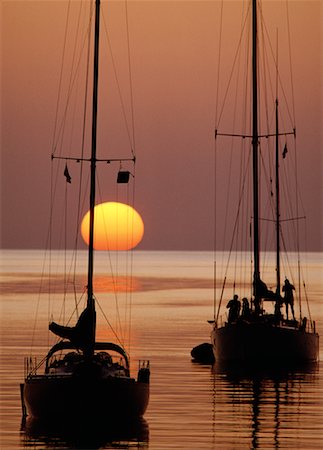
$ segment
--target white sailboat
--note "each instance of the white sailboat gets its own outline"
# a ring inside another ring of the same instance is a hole
[[[230,136],[234,139],[240,138],[250,143],[251,148],[250,165],[252,169],[252,240],[251,245],[253,253],[252,264],[253,275],[249,287],[250,297],[243,300],[242,311],[238,289],[233,281],[233,298],[229,304],[225,304],[229,312],[227,319],[221,319],[220,310],[223,305],[224,282],[220,300],[215,311],[211,336],[211,341],[216,362],[223,363],[239,363],[253,365],[279,363],[277,364],[313,362],[318,359],[319,337],[315,327],[315,323],[309,312],[305,315],[300,310],[300,317],[296,318],[293,307],[293,297],[296,288],[286,279],[283,288],[281,284],[281,238],[280,183],[279,173],[280,159],[286,157],[286,149],[281,153],[279,146],[279,136],[295,135],[295,129],[282,133],[279,129],[278,97],[275,102],[276,127],[270,132],[261,130],[259,126],[259,115],[260,95],[258,83],[260,67],[258,56],[259,0],[252,0],[250,9],[252,29],[251,50],[252,108],[251,133],[241,134],[227,134],[216,130],[216,139],[220,139],[221,135]],[[270,194],[275,200],[274,213],[275,217],[273,221],[276,227],[276,288],[272,290],[268,289],[262,278],[261,255],[261,229],[265,220],[269,220],[265,213],[260,211],[260,172],[259,168],[261,160],[260,142],[270,138],[276,141],[276,153],[274,174],[275,182],[275,187]],[[282,307],[285,302],[292,310],[292,317],[284,314]],[[266,309],[272,305],[272,311],[267,313]]]
[[[88,259],[87,298],[86,306],[74,326],[64,326],[51,321],[49,328],[59,339],[46,354],[41,364],[31,364],[28,359],[25,379],[21,389],[24,413],[33,418],[45,420],[57,419],[69,421],[89,418],[94,419],[118,419],[139,418],[144,415],[149,401],[149,384],[150,370],[148,361],[140,361],[137,378],[130,375],[129,355],[123,346],[113,342],[101,342],[96,337],[96,303],[93,284],[94,272],[94,239],[96,192],[96,164],[102,160],[97,158],[97,127],[100,17],[100,0],[95,0],[95,7],[93,80],[91,157],[83,160],[90,163],[90,198],[89,205],[90,217]],[[130,172],[120,171],[119,182],[126,183]],[[125,159],[117,159],[120,165]],[[106,163],[114,161],[106,158]],[[68,178],[68,170],[63,174]],[[79,162],[82,158],[74,158]],[[130,158],[134,163],[136,158]]]

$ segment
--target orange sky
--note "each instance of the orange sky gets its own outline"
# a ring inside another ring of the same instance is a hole
[[[139,249],[182,250],[212,250],[213,227],[212,162],[218,46],[220,1],[149,1],[130,1],[128,5],[131,47],[137,159],[136,174],[136,206],[145,223],[145,235]],[[48,221],[49,184],[49,168],[67,3],[60,1],[9,1],[1,1],[1,184],[1,245],[5,248],[42,248],[45,244]],[[323,62],[322,53],[322,1],[292,1],[289,5],[292,40],[293,73],[296,107],[300,176],[300,184],[304,187],[303,202],[306,206],[309,250],[323,250],[322,213],[323,207],[322,146]],[[115,1],[110,4],[110,10],[106,11],[107,2],[103,1],[104,17],[107,21],[121,88],[125,94],[126,108],[129,112],[129,96],[123,2]],[[127,148],[128,144],[113,76],[109,71],[110,77],[107,89],[111,106],[105,108],[104,132],[100,134],[98,152],[102,155],[107,147],[113,155]],[[225,1],[224,29],[223,38],[226,57],[231,60],[238,34],[241,2]],[[285,1],[265,1],[265,7],[270,13],[267,26],[274,30],[272,18],[280,22],[282,39],[286,33],[281,17],[285,7]],[[107,190],[104,201],[117,200]],[[223,70],[228,71],[229,65],[224,64]],[[107,47],[102,44],[102,56]]]

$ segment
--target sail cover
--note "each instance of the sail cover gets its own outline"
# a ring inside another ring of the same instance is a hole
[[[80,349],[86,352],[93,347],[95,339],[95,330],[96,314],[93,308],[87,306],[80,316],[75,326],[73,327],[65,326],[52,322],[49,325],[49,330],[60,337],[64,339],[68,339],[75,347]]]
[[[263,282],[259,277],[254,283],[254,293],[255,297],[266,299],[275,300],[277,300],[277,294],[270,290],[268,288],[265,282]]]

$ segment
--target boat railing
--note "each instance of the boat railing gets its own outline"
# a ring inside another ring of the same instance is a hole
[[[308,320],[305,316],[301,321],[300,324],[300,329],[308,333],[312,333],[316,334],[316,325],[315,321]]]
[[[315,321],[308,320],[307,317],[304,317],[299,320],[291,320],[283,319],[282,322],[285,326],[289,326],[292,328],[298,329],[301,331],[308,333],[316,333],[316,326]]]
[[[148,360],[139,360],[138,370],[139,368],[139,370],[143,368],[144,369],[150,369],[150,361]]]
[[[138,378],[138,382],[149,384],[150,376],[150,361],[148,360],[139,360]]]
[[[25,378],[32,374],[36,374],[39,366],[37,362],[37,358],[35,357],[25,357],[24,360],[24,374]]]

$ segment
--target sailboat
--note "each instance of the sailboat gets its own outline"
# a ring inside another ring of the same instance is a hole
[[[101,342],[96,339],[96,303],[93,284],[94,272],[94,240],[96,189],[96,165],[98,161],[96,149],[97,134],[98,86],[100,11],[100,0],[95,0],[95,17],[92,114],[91,158],[83,160],[90,163],[90,214],[88,260],[87,295],[86,307],[80,315],[75,326],[65,326],[51,321],[48,329],[60,338],[46,354],[41,364],[34,364],[27,358],[25,381],[21,386],[21,396],[24,415],[43,420],[56,419],[71,421],[81,417],[85,420],[89,419],[114,419],[141,418],[145,413],[149,400],[149,382],[150,374],[149,361],[140,361],[137,378],[131,376],[130,371],[129,355],[123,346],[113,342]],[[127,182],[130,173],[120,169],[118,178],[121,183]],[[111,163],[110,158],[105,161]]]
[[[251,121],[252,133],[239,135],[235,134],[230,135],[233,139],[240,137],[251,144],[251,155],[249,163],[252,169],[252,214],[252,256],[251,265],[253,274],[250,278],[249,287],[250,297],[243,299],[242,311],[239,292],[234,291],[232,300],[226,306],[229,313],[226,319],[221,319],[219,313],[223,298],[222,294],[214,313],[214,320],[209,321],[212,325],[211,342],[216,363],[232,363],[256,365],[266,364],[308,363],[318,361],[319,337],[310,314],[307,318],[300,310],[300,318],[296,319],[293,306],[294,284],[286,277],[284,285],[281,285],[281,219],[280,204],[279,159],[281,153],[279,149],[279,136],[295,135],[295,129],[285,132],[279,131],[278,95],[275,102],[275,128],[272,133],[263,133],[259,128],[258,108],[260,103],[258,81],[259,74],[258,43],[259,0],[252,0],[251,11],[251,23],[252,31],[251,48],[252,56],[251,71],[252,87],[251,91],[252,115]],[[276,231],[276,289],[269,289],[262,278],[261,267],[261,245],[260,240],[262,223],[269,218],[260,215],[260,201],[261,197],[260,186],[260,140],[271,138],[276,141],[275,174],[275,193],[271,191],[271,198],[275,197],[274,220]],[[222,135],[229,136],[216,129],[216,138]],[[267,306],[271,304],[273,312],[266,312]],[[292,316],[288,319],[288,307],[292,309]],[[285,316],[282,307],[285,302],[287,313]],[[232,289],[236,289],[234,281]],[[287,150],[284,149],[283,159]]]

